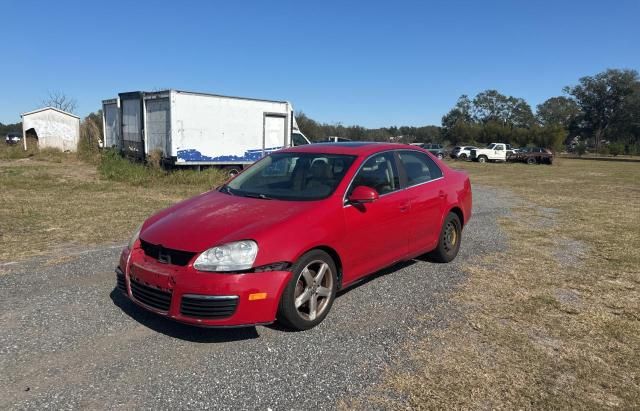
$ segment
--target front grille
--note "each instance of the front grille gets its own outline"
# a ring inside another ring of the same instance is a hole
[[[186,316],[200,318],[213,318],[218,319],[231,316],[235,312],[238,302],[238,296],[217,296],[195,295],[184,295],[182,298],[180,310],[181,314]]]
[[[470,153],[471,157],[474,158],[477,156],[477,151],[475,150],[471,150]]]
[[[138,301],[150,307],[163,311],[168,311],[171,303],[171,294],[172,293],[145,285],[132,278],[130,280],[132,295]]]
[[[119,269],[116,269],[116,273],[117,287],[119,290],[126,294],[127,292],[126,286],[125,277],[124,273]]]
[[[184,251],[165,248],[159,245],[155,245],[140,239],[142,249],[147,256],[155,259],[163,263],[172,264],[180,266],[186,266],[196,253]]]

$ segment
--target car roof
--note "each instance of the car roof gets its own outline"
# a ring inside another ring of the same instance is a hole
[[[395,143],[367,142],[362,142],[325,143],[316,143],[288,148],[279,152],[319,153],[330,154],[340,154],[349,155],[366,156],[380,151],[404,149],[420,151],[420,147],[412,145]]]

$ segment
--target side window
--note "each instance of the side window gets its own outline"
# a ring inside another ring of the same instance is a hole
[[[292,137],[293,146],[297,146],[304,145],[308,144],[307,140],[300,134],[298,133],[294,133],[293,132]]]
[[[496,145],[495,150],[504,150],[504,146],[502,145]]]
[[[382,153],[369,158],[363,165],[354,179],[348,194],[349,194],[358,186],[367,186],[376,190],[381,195],[400,189],[399,177],[395,163],[393,153]]]
[[[442,172],[432,159],[423,153],[415,151],[401,151],[399,155],[407,176],[407,185],[410,186],[418,184],[442,177]]]

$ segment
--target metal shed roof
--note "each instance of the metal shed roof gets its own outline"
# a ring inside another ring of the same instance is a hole
[[[58,109],[54,107],[49,106],[43,108],[37,109],[29,112],[23,113],[22,112],[21,117],[23,117],[27,115],[33,114],[44,111],[49,110],[53,110],[58,112],[64,114],[80,119],[80,117],[71,113]]]

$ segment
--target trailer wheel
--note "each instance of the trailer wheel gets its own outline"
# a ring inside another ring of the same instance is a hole
[[[242,171],[242,166],[240,165],[233,165],[231,166],[227,166],[223,168],[223,170],[227,175],[229,177],[234,177],[241,173]]]

